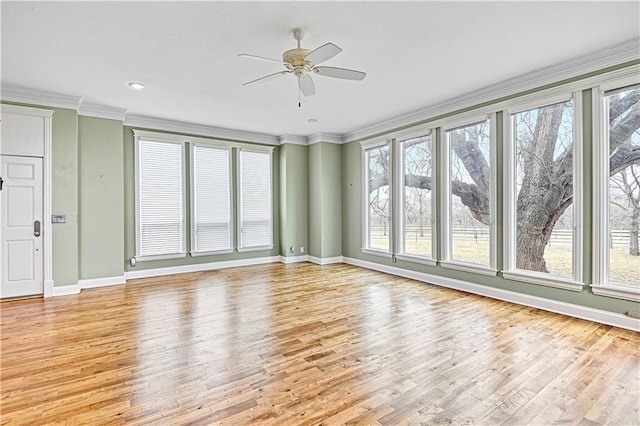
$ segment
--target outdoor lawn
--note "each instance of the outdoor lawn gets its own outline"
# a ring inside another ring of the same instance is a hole
[[[616,246],[610,250],[610,282],[629,286],[640,287],[640,256],[629,256],[627,246]],[[572,272],[571,245],[564,243],[555,243],[548,246],[545,251],[545,259],[550,273],[570,278]],[[454,246],[454,257],[459,260],[483,264],[488,264],[488,242],[484,241],[477,242],[456,242]],[[431,241],[429,237],[416,239],[407,239],[406,253],[414,254],[430,252]],[[388,247],[388,238],[382,236],[378,238],[372,238],[371,243],[372,247],[376,247],[384,249]]]

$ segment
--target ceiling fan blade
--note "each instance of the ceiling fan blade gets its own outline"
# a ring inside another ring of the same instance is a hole
[[[243,86],[249,85],[250,84],[261,81],[265,81],[274,77],[288,73],[290,71],[282,71],[267,75],[251,81],[244,83]]]
[[[332,58],[343,50],[334,44],[329,42],[317,48],[306,55],[305,61],[310,63],[314,65],[324,62]]]
[[[248,54],[238,54],[239,57],[243,57],[251,59],[264,60],[262,61],[276,62],[278,63],[288,65],[282,61],[283,60],[269,58]]]
[[[322,66],[317,66],[319,67],[314,67],[314,71],[321,75],[329,77],[344,79],[353,80],[363,80],[367,74],[364,72],[342,68]]]
[[[310,96],[314,94],[315,94],[315,86],[313,81],[310,75],[306,74],[299,77],[298,80],[299,87],[304,96]]]

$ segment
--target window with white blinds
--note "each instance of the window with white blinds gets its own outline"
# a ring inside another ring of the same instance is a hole
[[[241,149],[238,152],[239,192],[238,198],[239,202],[239,249],[261,249],[273,247],[272,230],[272,196],[271,153],[249,151]]]
[[[229,252],[233,251],[232,243],[230,167],[230,149],[198,145],[193,145],[191,153],[192,163],[192,180],[191,191],[192,214],[191,253],[200,253],[200,254],[225,251]]]
[[[185,250],[184,208],[183,204],[184,196],[183,161],[183,143],[177,143],[138,139],[137,144],[136,172],[137,184],[136,204],[137,210],[136,257],[173,257],[184,256]]]

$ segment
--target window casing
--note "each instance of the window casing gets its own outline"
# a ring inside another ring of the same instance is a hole
[[[509,108],[505,117],[507,133],[504,159],[505,167],[505,255],[503,276],[512,279],[578,291],[582,289],[582,182],[581,91],[545,97],[535,96]]]
[[[441,263],[444,268],[458,269],[488,275],[496,275],[495,236],[495,113],[488,115],[461,117],[455,122],[447,123],[443,128],[443,137],[441,166],[443,179],[441,196],[442,204],[442,259]]]
[[[161,141],[150,138],[136,138],[135,148],[136,152],[136,257],[140,260],[150,260],[182,257],[186,255],[185,203],[184,154],[184,144],[180,142]]]
[[[273,248],[273,194],[272,147],[155,132],[135,129],[134,133],[135,157],[135,261],[143,261],[185,257],[188,252],[192,256],[216,255],[237,251],[268,250]],[[187,191],[191,202],[187,203]],[[235,174],[232,166],[235,160]],[[185,161],[185,153],[190,161]]]
[[[630,123],[637,123],[637,109],[640,102],[640,78],[636,75],[629,77],[608,81],[593,89],[594,135],[600,143],[594,143],[594,269],[592,290],[596,294],[631,300],[640,301],[640,257],[632,254],[638,250],[638,227],[640,223],[640,135],[640,128]]]
[[[272,178],[272,152],[257,151],[241,148],[238,152],[238,251],[264,250],[273,248]]]
[[[191,158],[191,209],[192,213],[191,226],[191,255],[221,254],[233,252],[232,203],[231,158],[231,148],[199,143],[193,143],[190,150]]]
[[[391,142],[384,140],[363,145],[363,169],[364,173],[363,186],[363,251],[370,254],[389,254],[393,252],[392,241],[393,234],[391,217],[393,201],[391,159],[392,155]]]

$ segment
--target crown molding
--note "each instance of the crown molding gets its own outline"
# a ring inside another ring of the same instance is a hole
[[[81,102],[78,108],[78,114],[84,116],[117,120],[120,121],[124,121],[125,115],[127,110],[122,108],[112,107],[103,105]]]
[[[294,135],[281,135],[279,138],[279,143],[280,145],[284,144],[288,144],[303,145],[305,146],[309,144],[308,143],[307,137]]]
[[[65,108],[77,110],[82,98],[78,96],[67,95],[46,91],[7,84],[0,85],[0,100],[5,101],[16,102],[34,105]]]
[[[640,38],[635,38],[587,55],[533,71],[478,90],[462,96],[437,104],[363,128],[344,134],[343,142],[355,141],[372,136],[388,133],[446,114],[516,95],[523,92],[602,70],[628,62],[640,59]]]
[[[342,144],[343,140],[342,136],[338,134],[328,133],[323,133],[319,132],[321,133],[316,133],[311,135],[307,138],[309,146],[316,143],[324,142],[338,144]]]
[[[250,142],[267,145],[279,145],[279,138],[275,136],[266,134],[222,128],[198,124],[157,118],[132,114],[126,114],[124,121],[124,125],[129,126],[150,129],[190,134],[234,141],[246,142]]]

